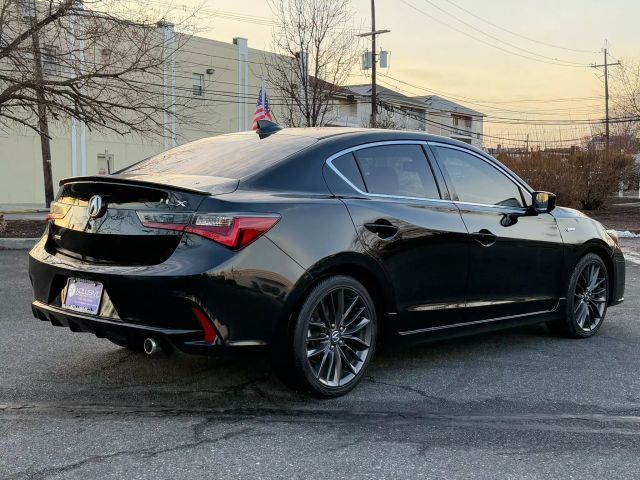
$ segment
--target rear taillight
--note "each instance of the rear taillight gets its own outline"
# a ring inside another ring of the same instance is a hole
[[[138,212],[138,216],[144,227],[187,232],[206,238],[234,250],[240,250],[254,241],[271,229],[280,219],[280,215],[270,214],[236,214],[230,215],[208,214],[182,214],[151,212]]]
[[[45,221],[56,220],[64,218],[72,206],[53,201],[50,205],[50,210]]]

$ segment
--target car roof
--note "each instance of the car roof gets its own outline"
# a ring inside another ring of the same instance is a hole
[[[368,142],[400,140],[414,140],[443,143],[456,145],[482,153],[486,155],[486,153],[468,143],[453,139],[448,137],[430,134],[422,131],[382,129],[372,128],[342,127],[307,127],[305,128],[285,128],[273,134],[276,135],[290,135],[311,137],[319,140],[324,140],[331,139],[340,140],[348,138],[362,140],[363,143]]]

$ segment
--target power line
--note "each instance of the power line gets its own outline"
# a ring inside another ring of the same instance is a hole
[[[430,0],[424,0],[425,2],[469,28],[498,42],[520,51],[545,59],[568,64],[569,65],[575,65],[585,67],[586,65],[582,63],[563,60],[556,58],[546,56],[518,46],[503,40],[482,30],[463,20],[434,3]]]
[[[433,16],[421,9],[413,5],[406,0],[399,0],[404,4],[425,16],[455,31],[483,44],[512,55],[541,63],[565,67],[582,68],[590,66],[586,64],[583,64],[578,65],[552,61],[543,60],[543,59],[521,54],[504,48],[498,45],[493,44],[475,36],[467,32],[437,18]]]
[[[565,47],[541,41],[535,39],[521,34],[505,28],[490,21],[462,7],[451,0],[446,0],[449,4],[482,21],[498,29],[510,34],[535,43],[545,46],[562,50],[581,53],[590,53],[588,54],[600,53],[596,51]]]
[[[534,114],[529,112],[518,110],[502,108],[498,108],[493,106],[478,102],[468,97],[448,95],[444,95],[445,98],[461,101],[479,107],[486,108],[498,111],[520,114]],[[384,74],[379,74],[382,76],[390,79],[394,81],[425,92],[435,95],[443,96],[443,94],[432,89],[421,86]]]

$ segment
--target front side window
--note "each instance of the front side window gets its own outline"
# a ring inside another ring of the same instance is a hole
[[[366,187],[369,193],[399,196],[440,199],[437,185],[421,145],[385,145],[362,149],[355,152],[355,156]]]
[[[440,162],[447,172],[460,201],[464,202],[513,207],[523,207],[522,197],[518,186],[504,174],[486,162],[472,154],[455,149],[443,147],[434,148]]]

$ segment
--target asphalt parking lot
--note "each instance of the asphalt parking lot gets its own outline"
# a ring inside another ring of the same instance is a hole
[[[222,478],[335,478],[639,478],[640,470],[640,239],[624,241],[629,255],[625,304],[611,309],[598,336],[582,342],[554,337],[541,325],[383,353],[374,360],[363,384],[348,396],[330,401],[310,399],[287,390],[270,370],[265,355],[257,351],[238,358],[203,358],[178,354],[156,359],[134,354],[87,334],[78,334],[31,318],[26,251],[0,251],[0,479],[98,478],[103,479]]]

